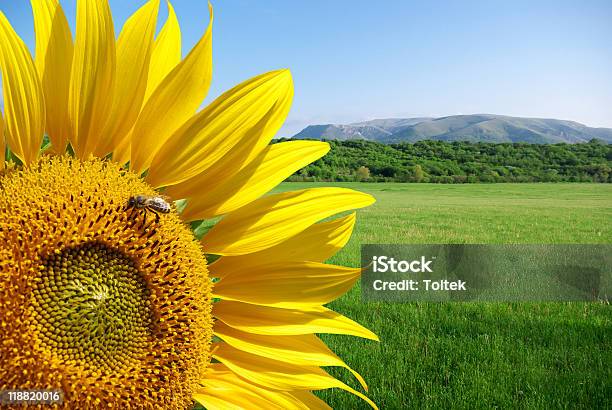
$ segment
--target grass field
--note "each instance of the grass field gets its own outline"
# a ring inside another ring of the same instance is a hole
[[[329,306],[361,323],[380,335],[381,343],[342,336],[325,336],[325,341],[351,366],[362,374],[370,385],[369,395],[382,408],[611,408],[612,401],[612,307],[599,303],[415,303],[408,304],[362,303],[358,284],[351,292]],[[320,185],[346,186],[373,194],[378,200],[374,206],[358,212],[357,224],[351,242],[329,262],[350,266],[359,264],[359,246],[363,243],[612,243],[612,185],[596,184],[499,184],[485,185],[371,184],[327,184],[285,183],[277,190],[291,190]],[[336,409],[354,409],[367,407],[361,400],[341,391],[324,391],[319,394]],[[330,368],[330,372],[358,388],[347,371]]]

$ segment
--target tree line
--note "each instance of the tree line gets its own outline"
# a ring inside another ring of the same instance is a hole
[[[428,140],[411,143],[385,144],[365,140],[327,141],[331,147],[330,152],[324,157],[293,174],[288,181],[338,181],[391,182],[470,183],[514,182],[612,182],[612,146],[596,139],[587,143],[577,144],[547,144],[466,142],[462,141],[449,142]],[[290,140],[282,138],[274,141],[275,143]]]

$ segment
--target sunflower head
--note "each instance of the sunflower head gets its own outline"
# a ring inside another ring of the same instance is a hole
[[[209,349],[212,332],[211,303],[211,286],[202,249],[191,233],[175,214],[162,215],[159,224],[142,212],[135,212],[127,207],[128,198],[137,194],[155,194],[153,190],[135,175],[114,164],[96,159],[84,162],[67,157],[42,158],[40,162],[0,178],[0,217],[3,222],[0,234],[3,254],[0,279],[0,315],[5,336],[0,345],[0,379],[14,386],[61,386],[71,402],[86,403],[100,401],[120,407],[120,403],[132,400],[146,401],[153,396],[162,407],[185,407],[191,403],[191,394],[203,376],[210,359]]]
[[[323,306],[350,290],[362,270],[323,263],[347,243],[355,222],[354,212],[332,220],[331,216],[374,203],[371,196],[341,188],[316,188],[267,195],[270,190],[294,172],[323,156],[329,149],[328,143],[308,141],[269,143],[286,117],[294,94],[289,70],[277,70],[254,77],[231,89],[198,112],[210,84],[212,72],[212,6],[210,24],[190,53],[182,60],[180,26],[169,1],[168,17],[159,34],[155,31],[160,0],[149,0],[126,21],[117,39],[107,0],[78,0],[75,39],[58,0],[32,1],[36,38],[35,59],[0,11],[0,64],[5,105],[0,120],[0,332],[0,389],[63,389],[65,408],[147,408],[186,409],[196,401],[209,408],[326,408],[311,391],[338,387],[357,395],[376,407],[365,395],[329,375],[322,367],[339,366],[348,369],[365,389],[365,381],[315,335],[319,333],[346,334],[378,340],[370,330]],[[41,153],[43,134],[49,137],[50,147]],[[207,264],[207,255],[214,256],[214,263]],[[197,227],[197,240],[189,225]]]

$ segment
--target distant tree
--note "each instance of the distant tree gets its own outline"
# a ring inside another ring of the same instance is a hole
[[[421,165],[418,164],[414,166],[413,171],[414,182],[415,182],[419,183],[423,181],[425,175]]]
[[[356,176],[357,180],[362,181],[368,180],[370,177],[370,172],[369,168],[364,166],[360,166],[356,171]]]
[[[410,169],[405,171],[396,176],[395,179],[396,182],[414,182],[414,176],[413,178],[412,168]]]
[[[315,166],[310,167],[309,171],[309,175],[316,178],[320,178],[322,176],[323,172],[322,168],[318,167],[320,166],[313,165]]]
[[[394,166],[385,166],[380,169],[379,174],[382,176],[386,177],[391,178],[395,177],[398,173],[398,169]]]

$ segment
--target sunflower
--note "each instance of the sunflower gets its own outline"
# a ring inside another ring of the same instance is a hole
[[[288,114],[294,90],[289,70],[271,71],[241,83],[199,111],[212,77],[212,6],[208,28],[187,56],[181,60],[181,37],[177,18],[169,2],[167,20],[156,36],[159,0],[148,1],[126,21],[117,40],[107,0],[78,0],[75,40],[58,0],[32,0],[36,40],[35,59],[0,11],[0,62],[5,110],[0,119],[0,331],[0,389],[63,389],[65,408],[191,408],[196,402],[208,408],[328,408],[312,391],[340,387],[375,405],[363,394],[331,376],[322,367],[343,366],[367,389],[364,379],[340,359],[316,335],[321,333],[346,334],[377,340],[376,334],[324,306],[349,290],[360,276],[361,270],[323,263],[347,243],[355,222],[355,212],[333,219],[329,217],[374,203],[369,195],[341,188],[319,188],[272,194],[267,193],[292,173],[323,156],[330,149],[327,143],[307,141],[269,143]]]

